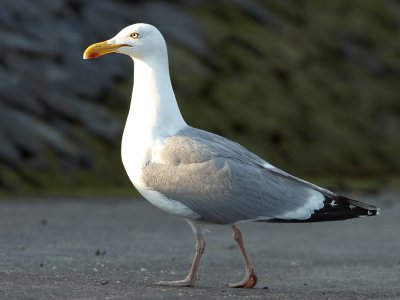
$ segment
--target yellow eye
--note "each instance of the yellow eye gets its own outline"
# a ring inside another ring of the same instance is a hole
[[[137,32],[133,32],[135,33],[131,33],[130,36],[131,38],[136,39],[140,36],[139,35]]]

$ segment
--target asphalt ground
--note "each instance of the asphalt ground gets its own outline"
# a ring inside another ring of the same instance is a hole
[[[247,249],[260,280],[255,289],[234,289],[226,287],[228,283],[239,281],[245,273],[239,250],[231,237],[229,226],[209,226],[206,236],[207,247],[201,263],[197,284],[193,287],[166,287],[154,285],[154,281],[181,279],[185,277],[194,253],[194,238],[190,228],[183,219],[165,213],[144,200],[130,199],[18,199],[0,200],[0,299],[339,299],[400,299],[400,200],[397,192],[358,197],[359,199],[382,207],[381,215],[345,221],[308,224],[283,224],[251,223],[241,225]]]

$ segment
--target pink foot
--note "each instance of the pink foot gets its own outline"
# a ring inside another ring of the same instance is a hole
[[[258,280],[257,276],[254,271],[255,270],[251,270],[251,272],[247,273],[246,277],[241,281],[237,283],[231,284],[230,283],[229,287],[236,288],[252,288],[255,286],[256,286]]]
[[[174,281],[160,281],[156,282],[157,285],[168,286],[193,286],[195,281],[194,279],[187,279],[186,277],[186,279]]]

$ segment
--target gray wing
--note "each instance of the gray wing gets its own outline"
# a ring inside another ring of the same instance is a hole
[[[265,168],[266,162],[240,145],[222,137],[208,132],[189,127],[172,137],[166,139],[160,156],[163,163],[149,163],[143,170],[143,180],[151,190],[157,191],[169,198],[180,202],[188,207],[197,214],[201,216],[200,220],[213,223],[228,224],[251,220],[266,220],[274,218],[291,219],[304,219],[309,218],[313,211],[323,206],[324,194],[330,192],[294,177],[276,168]]]

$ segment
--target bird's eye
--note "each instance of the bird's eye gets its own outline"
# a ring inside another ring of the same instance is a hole
[[[135,33],[131,33],[130,36],[131,38],[136,39],[140,36],[139,35],[137,32],[133,32]]]

